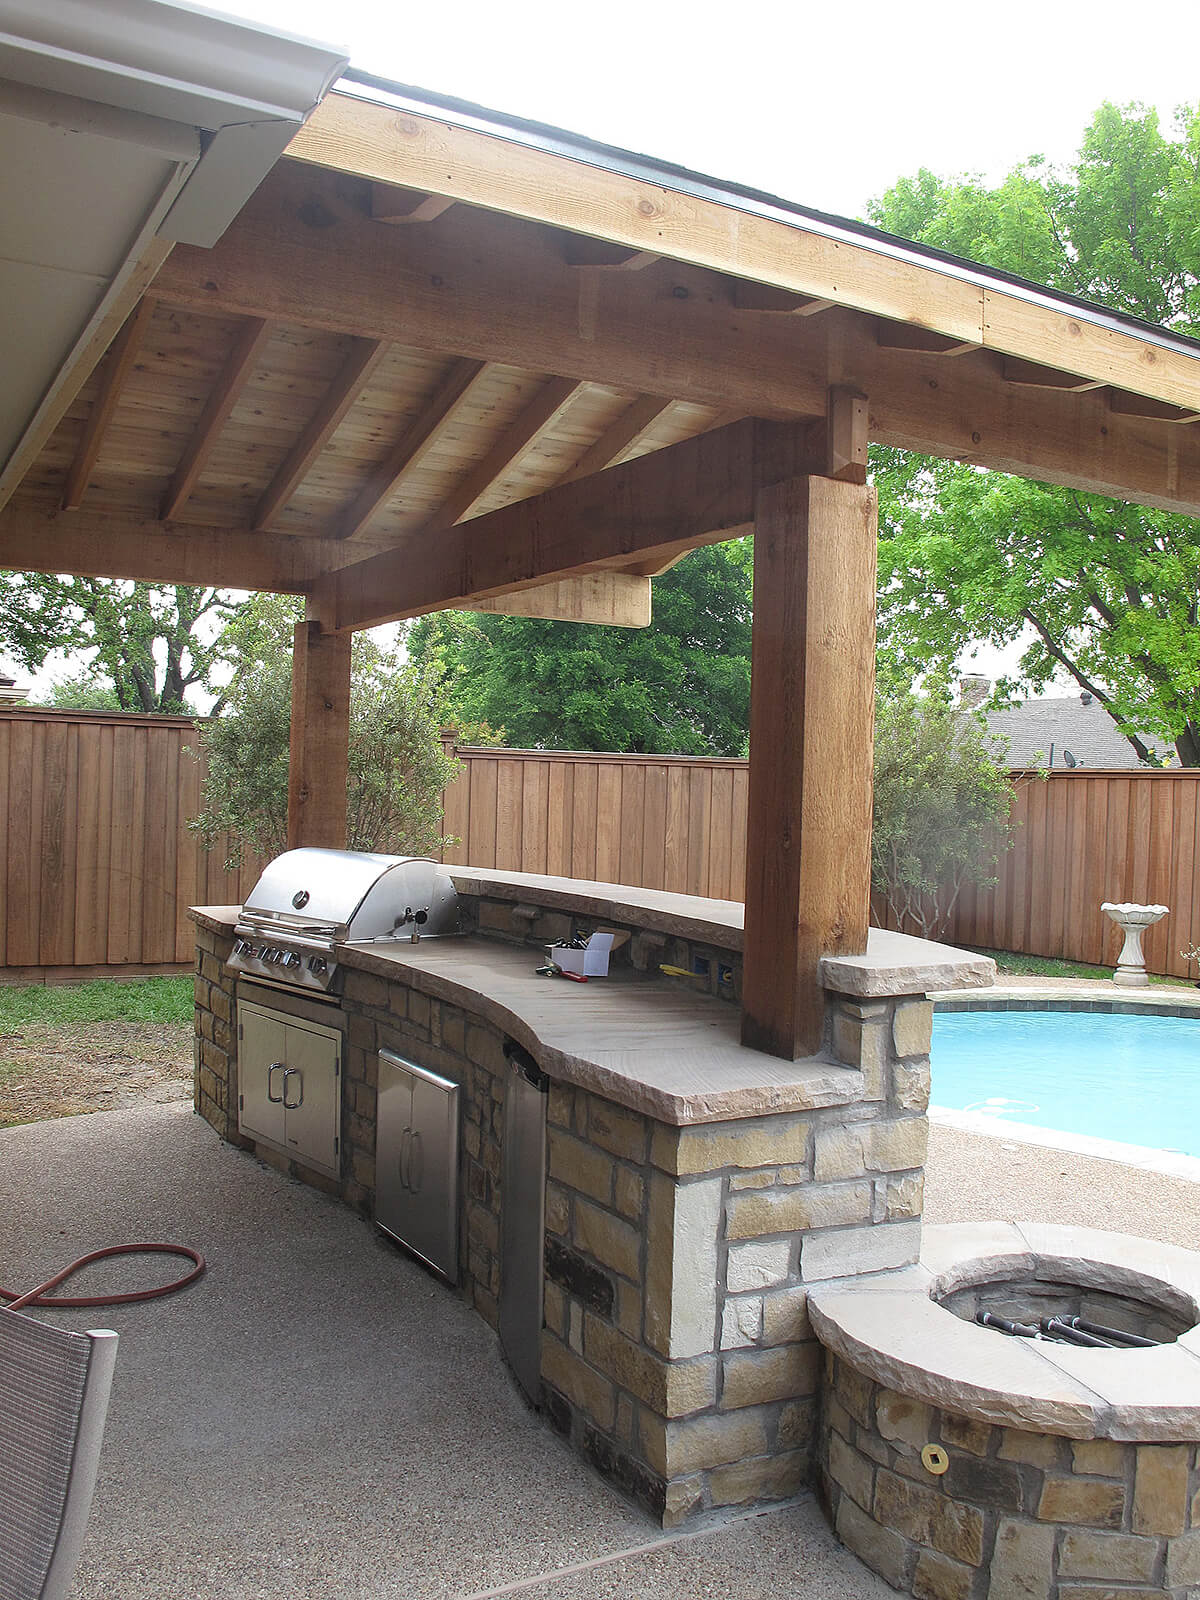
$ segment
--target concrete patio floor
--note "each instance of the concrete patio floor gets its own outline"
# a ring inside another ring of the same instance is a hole
[[[0,1268],[7,1288],[29,1287],[84,1251],[105,1243],[154,1238],[191,1243],[208,1257],[206,1278],[177,1297],[99,1312],[37,1313],[70,1326],[113,1326],[122,1338],[97,1493],[74,1595],[83,1600],[431,1600],[515,1593],[536,1600],[726,1596],[747,1600],[879,1600],[893,1593],[835,1543],[811,1499],[684,1537],[666,1535],[589,1471],[519,1399],[489,1329],[453,1295],[346,1209],[220,1142],[189,1107],[172,1103],[0,1130]],[[145,1260],[91,1268],[93,1292],[164,1280],[171,1264]]]

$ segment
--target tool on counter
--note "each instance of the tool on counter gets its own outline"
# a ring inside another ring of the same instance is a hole
[[[707,972],[696,972],[671,964],[660,964],[659,971],[667,976],[692,979],[707,983],[709,976]]]

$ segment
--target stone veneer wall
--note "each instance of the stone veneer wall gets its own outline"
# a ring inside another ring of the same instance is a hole
[[[927,1600],[1191,1600],[1200,1584],[1200,1470],[1196,1445],[1077,1440],[981,1423],[897,1394],[862,1375],[843,1360],[828,1354],[822,1434],[821,1479],[836,1531],[846,1545],[892,1585]],[[940,1445],[948,1458],[948,1470],[936,1476],[922,1465],[921,1451],[929,1443]]]
[[[542,1357],[544,1405],[551,1420],[597,1468],[672,1526],[702,1510],[789,1496],[814,1479],[821,1353],[805,1314],[807,1289],[815,1281],[903,1266],[918,1256],[927,1123],[931,1005],[911,998],[861,1002],[831,996],[828,1023],[833,1054],[863,1072],[862,1098],[848,1105],[674,1128],[572,1086],[554,1083],[549,1098],[545,1316]],[[370,973],[346,969],[341,1181],[317,1175],[286,1156],[258,1146],[261,1158],[371,1216],[374,1197],[377,1056],[389,1047],[462,1084],[461,1291],[494,1327],[498,1316],[504,1082],[508,1072],[501,1032],[458,1007]],[[222,1136],[239,1144],[233,978],[223,967],[232,939],[197,929],[196,1106]],[[691,956],[686,940],[660,946],[654,936],[646,962]],[[538,939],[556,938],[540,912],[523,920]],[[510,935],[522,908],[499,902]]]

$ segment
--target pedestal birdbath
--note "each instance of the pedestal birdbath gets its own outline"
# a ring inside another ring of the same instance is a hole
[[[1169,912],[1169,907],[1161,905],[1118,904],[1105,902],[1101,908],[1124,932],[1124,942],[1113,979],[1115,985],[1127,987],[1148,986],[1149,980],[1145,967],[1141,941],[1144,930],[1156,923]]]

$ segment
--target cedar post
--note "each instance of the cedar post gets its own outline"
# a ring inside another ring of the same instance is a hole
[[[351,633],[323,632],[318,621],[310,620],[296,624],[294,636],[288,803],[288,847],[312,846],[345,849],[347,841],[347,798]]]
[[[859,482],[800,476],[759,490],[755,511],[754,590],[742,1038],[745,1044],[789,1060],[816,1053],[821,1044],[825,1009],[817,966],[822,955],[862,953],[866,948],[870,892],[877,518],[874,490]]]

